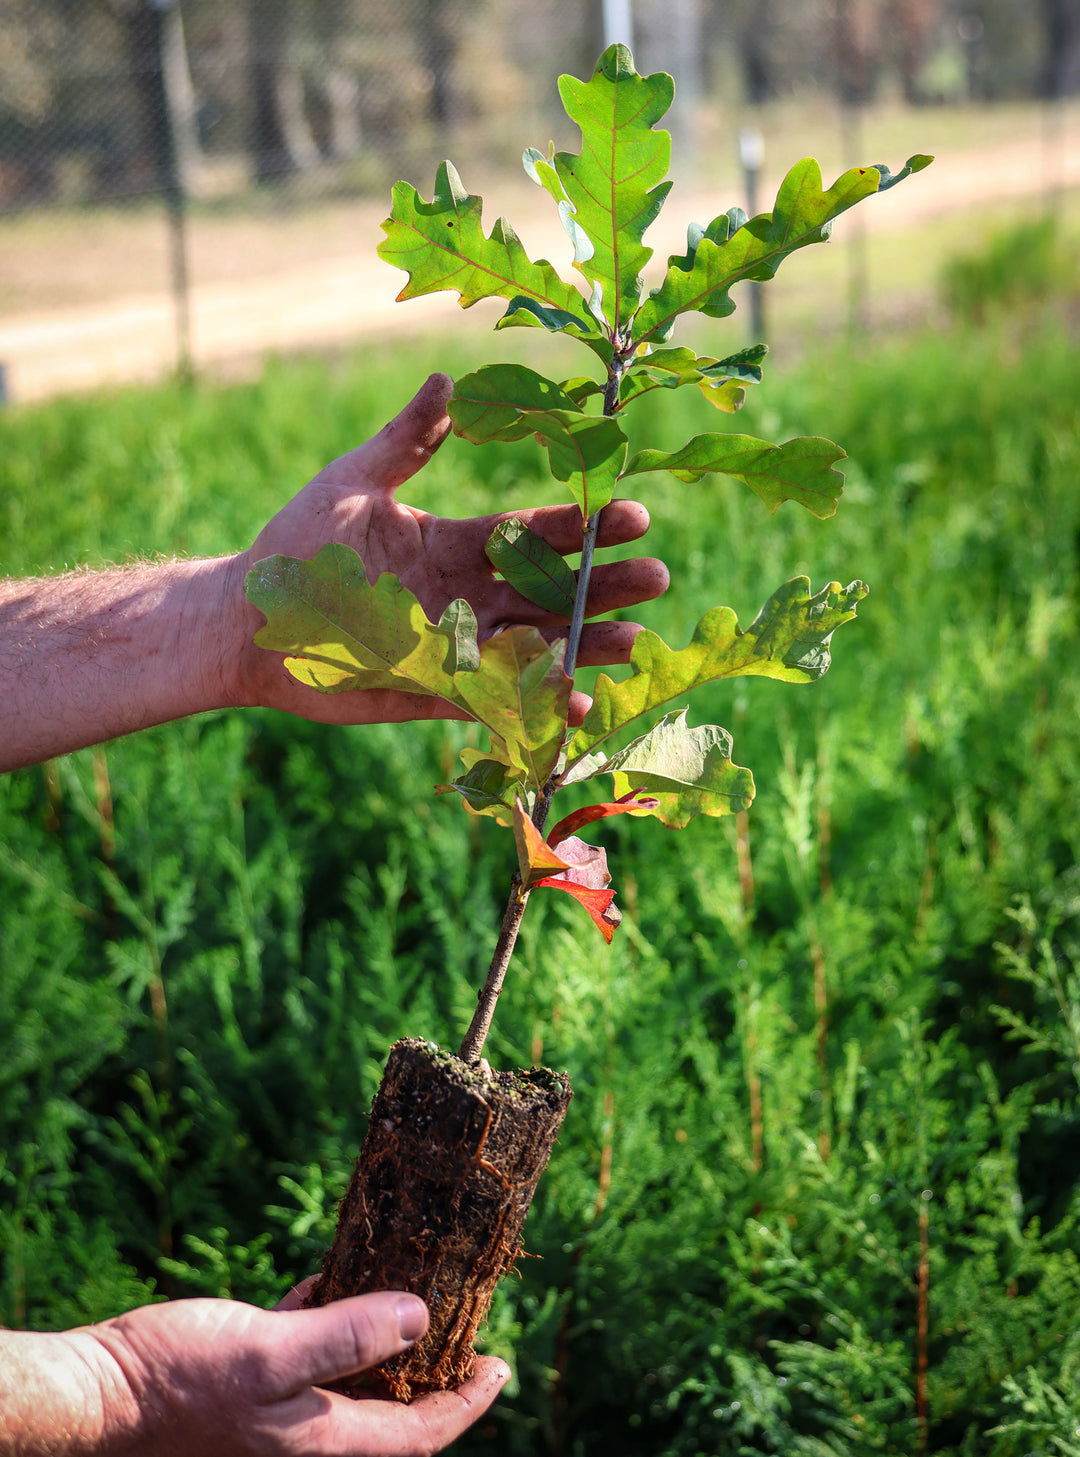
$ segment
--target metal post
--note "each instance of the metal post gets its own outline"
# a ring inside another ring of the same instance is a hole
[[[868,241],[864,215],[860,212],[857,216],[848,220],[847,256],[848,260],[848,331],[854,336],[864,335],[868,326],[869,274]],[[863,110],[858,100],[841,105],[841,120],[845,166],[861,166],[863,155]]]
[[[739,152],[743,175],[747,214],[753,218],[757,212],[758,185],[764,157],[764,141],[761,131],[755,127],[744,127],[739,132]],[[750,281],[747,285],[751,318],[751,332],[755,342],[762,342],[765,338],[765,328],[762,283]]]
[[[621,43],[633,50],[633,40],[632,0],[602,0],[603,45],[605,50],[614,43]]]
[[[839,103],[843,158],[846,167],[861,165],[863,161],[863,104],[867,87],[865,58],[858,44],[852,13],[852,0],[838,0],[836,14],[836,35],[837,91]],[[854,336],[865,332],[867,321],[868,273],[867,243],[864,218],[861,214],[849,223],[848,246],[848,330]]]

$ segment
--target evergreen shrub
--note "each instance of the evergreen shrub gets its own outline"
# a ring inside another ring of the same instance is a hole
[[[655,517],[650,549],[669,560],[681,601],[635,611],[660,633],[716,594],[747,612],[779,571],[827,579],[852,560],[875,585],[820,697],[810,688],[756,701],[754,679],[714,691],[760,786],[748,824],[671,836],[656,825],[602,827],[622,866],[624,934],[614,953],[579,935],[573,908],[540,904],[527,920],[489,1055],[500,1063],[572,1066],[578,1093],[526,1229],[531,1255],[496,1299],[487,1344],[514,1362],[515,1386],[462,1450],[537,1453],[1013,1454],[1076,1450],[1080,1288],[1080,897],[1074,788],[1080,755],[1078,401],[1072,341],[1052,327],[1023,336],[995,328],[905,338],[857,360],[818,357],[773,383],[769,407],[792,434],[809,421],[852,446],[848,491],[836,520],[760,519],[737,491],[700,496],[701,531],[688,541],[663,485],[642,492]],[[318,1264],[388,1045],[406,1029],[449,1041],[468,1017],[503,901],[503,858],[487,828],[411,788],[445,779],[467,729],[453,724],[340,730],[248,711],[175,724],[0,780],[0,1322],[46,1328],[96,1319],[146,1299],[208,1292],[267,1304]],[[449,357],[432,348],[391,358],[373,383],[360,364],[277,363],[254,385],[136,392],[9,413],[0,420],[7,570],[39,569],[145,550],[236,548],[305,476],[389,415],[420,370]],[[542,467],[530,446],[492,469],[449,444],[417,482],[421,503],[461,514],[533,499]],[[701,542],[742,542],[730,561]],[[648,867],[649,896],[635,897],[636,867]]]

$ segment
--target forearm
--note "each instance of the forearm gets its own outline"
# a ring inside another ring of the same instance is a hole
[[[74,573],[61,577],[0,582],[0,772],[12,769],[172,719],[230,704],[228,663],[236,657],[236,558],[147,563],[101,572]]]
[[[131,1452],[135,1429],[130,1393],[118,1368],[110,1373],[98,1343],[85,1332],[41,1333],[0,1331],[0,1454],[4,1457],[94,1457]]]

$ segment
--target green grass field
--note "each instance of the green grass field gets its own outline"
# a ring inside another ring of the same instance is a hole
[[[740,855],[734,821],[696,821],[679,836],[646,821],[604,828],[625,922],[609,951],[577,908],[533,900],[489,1051],[493,1061],[568,1067],[577,1096],[526,1229],[531,1255],[497,1297],[487,1341],[516,1367],[513,1388],[461,1450],[515,1454],[855,1454],[1080,1452],[1080,870],[1075,786],[1080,759],[1080,378],[1073,340],[1059,322],[1012,319],[807,355],[761,387],[737,422],[749,434],[828,434],[849,450],[848,486],[836,518],[820,523],[788,504],[773,517],[737,483],[648,483],[652,550],[672,566],[672,592],[635,614],[679,647],[705,608],[726,601],[745,623],[786,577],[870,582],[857,622],[837,633],[833,670],[813,688],[742,679],[695,698],[690,720],[725,723],[759,785]],[[138,1300],[202,1292],[269,1303],[320,1260],[388,1045],[401,1034],[459,1041],[494,940],[510,868],[504,835],[429,792],[451,769],[465,729],[433,725],[338,731],[253,711],[181,723],[0,780],[0,1323],[49,1327],[102,1317]],[[0,531],[7,573],[161,553],[235,550],[317,467],[383,423],[431,366],[457,370],[484,357],[430,343],[365,361],[275,363],[252,385],[119,393],[0,416]],[[534,448],[476,450],[451,440],[406,498],[455,515],[556,499]],[[716,425],[706,407],[673,397],[675,418],[648,422],[651,445]]]

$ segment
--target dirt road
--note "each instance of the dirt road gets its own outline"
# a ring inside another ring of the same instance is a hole
[[[191,299],[191,354],[197,368],[230,371],[253,367],[264,353],[352,345],[367,338],[453,327],[461,318],[454,294],[444,293],[399,308],[393,303],[404,276],[381,262],[374,252],[384,208],[354,202],[327,216],[324,251],[298,253],[285,236],[276,256],[272,234],[247,255],[242,243],[228,267],[195,267]],[[174,305],[166,287],[149,287],[132,262],[132,293],[122,291],[126,264],[119,247],[108,299],[17,311],[0,318],[0,356],[9,400],[28,401],[111,383],[149,380],[166,375],[175,364],[177,332]],[[905,232],[994,200],[1015,210],[1026,199],[1042,203],[1050,195],[1066,197],[1080,189],[1080,148],[1064,125],[1050,141],[1038,136],[940,157],[926,173],[853,213],[868,234]],[[711,217],[717,210],[717,197],[678,193],[648,236],[659,261],[685,245],[685,220]],[[566,241],[536,192],[537,208],[513,214],[530,257],[566,258]],[[777,178],[768,178],[761,195],[773,197]],[[841,238],[852,219],[842,218],[835,235]]]

